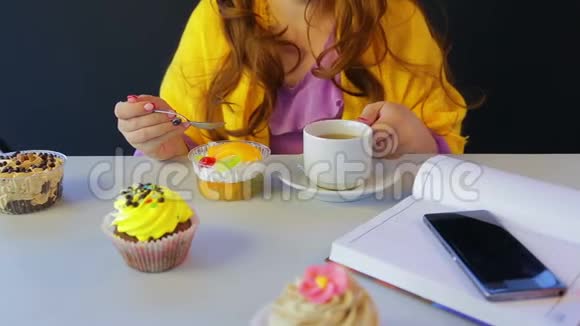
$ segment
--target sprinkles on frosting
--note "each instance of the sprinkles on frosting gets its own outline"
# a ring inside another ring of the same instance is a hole
[[[128,208],[132,207],[136,208],[142,205],[146,205],[150,208],[157,208],[159,204],[162,204],[166,202],[165,194],[162,188],[156,185],[149,183],[145,184],[139,183],[139,184],[132,186],[125,190],[121,192],[121,196],[124,197],[125,201],[124,207]]]

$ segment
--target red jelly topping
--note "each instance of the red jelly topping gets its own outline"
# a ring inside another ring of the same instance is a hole
[[[199,162],[200,165],[203,166],[207,167],[211,167],[215,165],[217,161],[216,158],[212,157],[203,157]]]

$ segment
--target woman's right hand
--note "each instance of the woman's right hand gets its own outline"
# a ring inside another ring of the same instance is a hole
[[[160,98],[147,95],[135,96],[129,95],[126,102],[119,102],[115,107],[114,113],[118,120],[118,129],[132,146],[146,155],[155,159],[162,160],[170,159],[187,153],[187,147],[182,137],[186,129],[190,126],[188,122],[174,127],[171,121],[174,117],[163,113],[154,113],[153,110],[157,109],[161,109],[174,112],[166,102]]]

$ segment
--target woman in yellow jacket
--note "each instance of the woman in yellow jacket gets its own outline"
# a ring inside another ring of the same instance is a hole
[[[368,124],[391,140],[398,140],[385,155],[396,156],[408,153],[463,153],[466,139],[461,135],[461,126],[467,108],[462,97],[447,81],[443,51],[432,35],[422,12],[413,0],[201,0],[191,17],[162,85],[160,97],[146,95],[130,96],[114,108],[119,128],[130,144],[145,155],[162,160],[185,154],[191,146],[221,139],[247,139],[269,145],[275,153],[299,153],[302,148],[301,130],[312,121],[337,118],[357,120]],[[175,126],[171,123],[171,116],[151,112],[157,108],[174,110],[194,121],[224,121],[225,128],[216,132],[201,131],[186,124]]]

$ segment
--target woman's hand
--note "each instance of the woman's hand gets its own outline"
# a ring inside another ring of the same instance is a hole
[[[358,120],[373,127],[374,139],[374,152],[376,157],[396,158],[405,154],[416,153],[436,153],[438,149],[437,144],[431,132],[419,118],[409,109],[403,105],[387,102],[377,102],[366,106]]]
[[[174,126],[171,121],[174,117],[167,114],[157,113],[151,112],[157,108],[174,112],[167,103],[160,98],[146,95],[136,96],[131,95],[126,102],[119,102],[115,107],[115,115],[118,119],[118,129],[132,146],[146,155],[159,160],[166,160],[187,153],[187,147],[182,137],[189,124],[185,122],[178,126]]]

